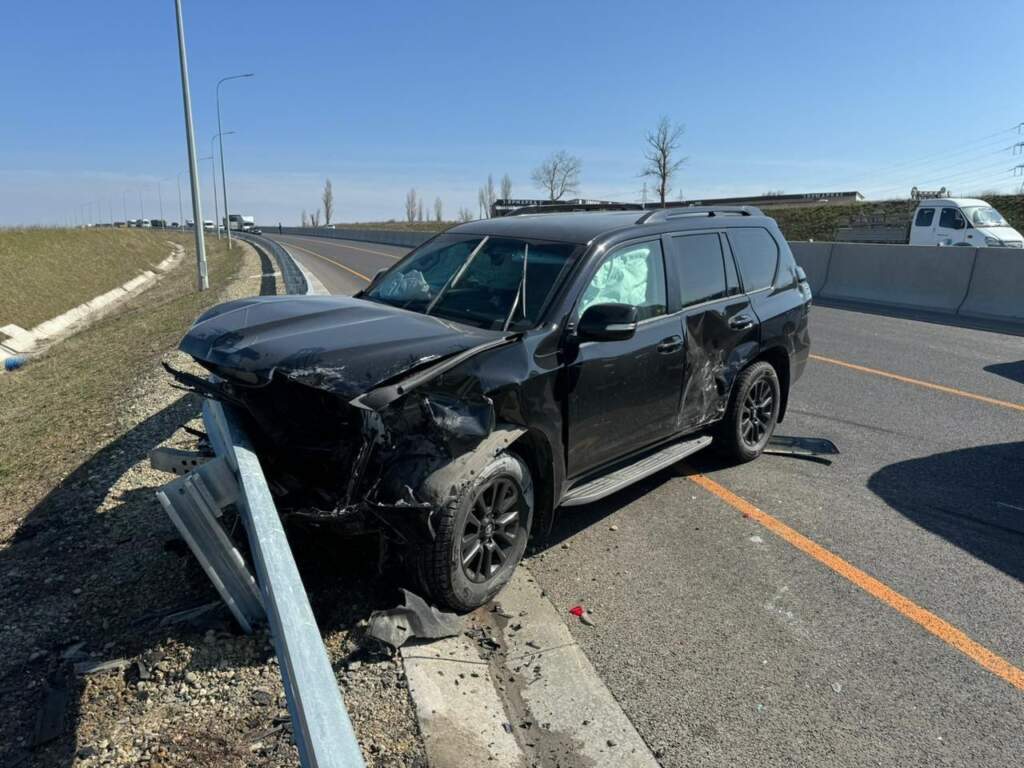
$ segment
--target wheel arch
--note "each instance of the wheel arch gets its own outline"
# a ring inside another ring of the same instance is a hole
[[[552,447],[544,433],[537,429],[529,429],[517,438],[508,449],[522,460],[527,466],[531,474],[534,492],[534,510],[531,537],[535,532],[546,536],[550,531],[553,522],[556,503],[556,487]]]

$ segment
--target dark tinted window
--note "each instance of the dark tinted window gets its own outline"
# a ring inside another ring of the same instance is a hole
[[[934,218],[935,208],[921,208],[918,212],[915,221],[914,226],[925,227],[931,226]]]
[[[944,228],[957,229],[962,229],[965,225],[965,221],[959,210],[955,208],[943,208],[941,210],[939,226]]]
[[[764,228],[731,228],[728,233],[740,272],[745,290],[750,292],[771,286],[775,276],[779,252],[778,246],[774,239]]]
[[[716,233],[681,236],[673,238],[677,271],[679,275],[681,304],[684,307],[727,296],[727,283],[720,237]]]

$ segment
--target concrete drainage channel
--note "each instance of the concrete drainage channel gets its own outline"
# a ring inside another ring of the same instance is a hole
[[[653,768],[659,764],[574,640],[558,612],[540,591],[523,566],[493,604],[464,618],[445,639],[401,647],[401,655],[430,765],[436,768],[476,765],[516,768],[531,766],[573,766]],[[210,400],[203,406],[203,418],[215,457],[159,448],[150,455],[154,467],[179,476],[156,493],[160,502],[245,632],[268,622],[281,669],[285,693],[301,764],[307,768],[352,768],[364,765],[361,751],[269,488],[239,419],[231,408]],[[256,237],[245,238],[275,255],[289,293],[308,293],[315,288],[285,250],[272,241]],[[220,522],[224,508],[236,505],[252,551],[252,572]]]
[[[93,321],[123,301],[148,288],[176,266],[184,256],[184,247],[171,242],[172,253],[151,270],[147,270],[121,285],[28,330],[15,325],[0,326],[0,370],[12,370],[20,366],[28,356],[69,335]]]

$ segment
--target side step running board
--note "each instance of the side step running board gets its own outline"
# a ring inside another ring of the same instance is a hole
[[[590,503],[610,495],[673,464],[702,449],[711,443],[712,438],[708,436],[701,436],[696,438],[675,443],[632,464],[571,489],[562,501],[560,506],[575,506]]]

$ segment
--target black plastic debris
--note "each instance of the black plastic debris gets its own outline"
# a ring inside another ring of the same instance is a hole
[[[831,464],[830,456],[839,455],[840,451],[832,441],[822,438],[775,435],[770,438],[767,447],[762,451],[766,454],[795,457],[827,464]]]
[[[370,616],[367,635],[396,649],[401,647],[410,637],[422,639],[438,639],[457,635],[462,631],[463,621],[457,614],[443,612],[427,604],[420,596],[403,589],[405,604],[386,611],[374,611]]]
[[[32,746],[37,747],[49,742],[61,736],[64,731],[69,695],[66,673],[62,669],[49,677],[45,683],[43,701],[37,715],[32,740]]]

